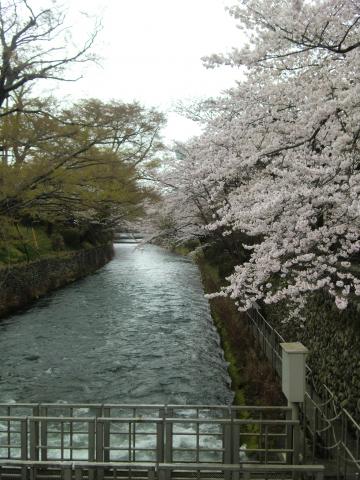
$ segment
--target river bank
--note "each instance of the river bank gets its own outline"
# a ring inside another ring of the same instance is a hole
[[[232,380],[232,388],[235,394],[234,403],[238,405],[277,405],[286,404],[279,381],[266,358],[261,354],[251,333],[246,314],[237,310],[234,303],[228,298],[221,297],[210,300],[210,306],[213,319],[220,335],[225,357],[229,365],[229,374]],[[210,264],[204,255],[196,259],[202,276],[205,292],[210,293],[218,290],[220,286],[220,279],[216,267]]]
[[[262,355],[250,330],[246,313],[239,312],[231,299],[224,297],[220,297],[209,300],[212,317],[221,339],[221,343],[224,353],[232,383],[231,387],[234,392],[234,405],[286,405],[286,400],[282,393],[280,383],[266,358]],[[226,268],[226,259],[220,257],[208,249],[196,248],[192,256],[200,271],[205,293],[212,293],[218,291],[223,282],[224,272]],[[175,249],[176,252],[185,255],[191,254],[192,248],[183,246]]]
[[[110,243],[106,245],[88,248],[70,252],[61,252],[52,254],[33,261],[9,265],[0,268],[0,319],[18,310],[27,306],[40,297],[56,289],[66,285],[95,271],[110,261],[113,256],[113,247]]]

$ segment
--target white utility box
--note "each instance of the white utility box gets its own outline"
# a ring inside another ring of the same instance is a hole
[[[308,354],[308,350],[301,342],[294,342],[292,343],[281,343],[280,345],[282,349],[282,390],[289,402],[303,402],[305,393],[305,367],[306,355]]]

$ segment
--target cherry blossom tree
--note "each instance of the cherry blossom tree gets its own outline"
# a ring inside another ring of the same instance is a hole
[[[221,64],[243,67],[244,79],[224,96],[204,104],[203,108],[212,112],[195,113],[207,125],[204,133],[188,145],[177,176],[183,204],[187,204],[195,193],[201,196],[207,216],[203,228],[210,235],[241,239],[241,248],[247,252],[247,259],[236,266],[221,294],[229,295],[237,301],[240,309],[247,309],[260,300],[271,303],[286,299],[302,302],[308,293],[323,288],[332,295],[339,309],[346,308],[349,298],[360,294],[358,267],[360,244],[360,167],[359,162],[360,118],[360,4],[355,0],[322,0],[318,2],[295,0],[243,0],[229,10],[249,38],[248,44],[225,55],[214,55],[204,60],[211,67]]]

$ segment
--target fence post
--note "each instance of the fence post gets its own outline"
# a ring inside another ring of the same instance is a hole
[[[39,460],[39,422],[33,418],[32,417],[29,421],[30,433],[30,459],[33,460]]]
[[[155,467],[150,467],[148,471],[148,480],[155,480]]]
[[[312,458],[314,461],[316,454],[316,433],[319,428],[318,425],[318,410],[317,406],[313,405],[314,418],[313,427],[312,438],[313,442],[312,447]]]
[[[163,423],[163,427],[165,434],[164,457],[164,463],[171,463],[173,460],[173,422],[168,420],[173,417],[173,409],[166,407],[166,410],[164,414]],[[165,475],[167,476],[169,472],[165,471]]]
[[[104,460],[104,448],[103,441],[104,429],[104,425],[102,421],[100,421],[97,417],[96,422],[96,447],[95,445],[96,461],[99,462],[103,462]],[[97,480],[102,480],[104,477],[104,469],[102,468],[97,468]]]
[[[28,424],[27,419],[22,419],[20,425],[20,437],[21,455],[20,459],[26,461],[28,458]],[[28,467],[24,466],[21,469],[21,479],[22,479],[26,480],[27,476],[27,468]],[[1,471],[0,473],[0,480],[1,478]]]
[[[308,353],[308,349],[299,342],[294,342],[292,343],[281,343],[280,345],[282,349],[282,390],[288,400],[291,407],[296,411],[296,407],[295,403],[304,402],[305,392],[305,364],[306,356]]]
[[[307,445],[306,438],[307,440],[307,424],[308,406],[308,402],[307,397],[308,399],[308,394],[306,393],[304,398],[303,409],[302,422],[303,420],[302,431],[302,461],[303,463],[307,463],[308,456]]]
[[[161,480],[167,480],[168,476],[171,476],[167,474],[170,472],[169,471],[164,469],[164,468],[159,467],[158,470],[158,479]]]
[[[285,446],[286,450],[291,450],[293,446],[293,432],[292,425],[288,424],[286,424],[286,433]],[[286,463],[288,464],[292,463],[292,455],[290,452],[286,453]],[[286,420],[291,422],[292,418],[292,410],[288,410],[287,412],[286,410]]]
[[[231,464],[232,462],[233,448],[232,450],[233,428],[233,418],[231,418],[231,422],[229,423],[225,423],[223,426],[223,437],[224,459],[224,463],[227,464]],[[226,480],[230,480],[231,476],[231,472],[229,471],[225,471],[224,474],[224,479]]]
[[[82,478],[82,472],[81,467],[76,467],[75,465],[75,480],[82,480],[83,476]]]
[[[293,456],[292,463],[295,464],[299,464],[300,462],[300,431],[299,424],[295,424],[297,425],[293,425]]]
[[[232,423],[232,461],[229,463],[233,463],[236,464],[240,463],[240,455],[239,451],[240,447],[240,425],[234,421]]]
[[[39,439],[39,443],[41,455],[41,460],[45,460],[45,462],[48,458],[47,451],[47,442],[48,444],[47,437],[48,424],[47,420],[40,420]],[[45,407],[40,407],[39,409],[39,413],[40,417],[47,417],[47,408]]]
[[[157,429],[157,436],[156,453],[157,463],[161,463],[164,462],[164,416],[163,414],[162,419],[162,420],[157,422],[156,431]]]
[[[95,459],[95,447],[96,443],[95,438],[95,418],[94,420],[88,422],[88,461],[92,463]],[[93,470],[89,468],[88,473],[88,479],[90,480],[94,480],[95,474],[94,468]]]
[[[31,467],[30,465],[30,480],[37,480],[38,476],[37,475],[37,467],[32,465]]]
[[[232,420],[231,423],[225,423],[223,426],[223,437],[224,459],[224,463],[227,464],[231,464],[232,462],[232,431],[232,422],[233,424]]]
[[[304,403],[305,398],[306,386],[305,376],[306,374],[306,365],[305,361],[308,350],[304,345],[299,342],[295,342],[291,343],[281,343],[280,345],[282,349],[282,390],[285,395],[292,410],[292,420],[298,421],[298,403]],[[294,453],[293,458],[293,462],[299,462],[299,429],[292,428],[294,437],[293,442]]]
[[[23,460],[27,460],[28,458],[28,426],[27,419],[22,419],[21,422],[20,432],[20,436],[21,440],[20,439],[21,451],[21,459]]]
[[[110,421],[111,420],[107,421],[103,424],[103,445],[104,449],[103,454],[103,458],[105,462],[109,462],[110,460]],[[110,418],[111,414],[110,413],[110,408],[108,407],[104,407],[103,410],[103,416],[107,418]]]
[[[240,465],[240,426],[232,416],[232,459],[231,463]],[[232,473],[232,480],[239,480],[240,476],[240,472],[237,470]]]
[[[70,466],[64,466],[62,467],[63,473],[63,480],[72,480],[72,467]]]
[[[97,462],[103,462],[104,460],[104,446],[103,442],[104,438],[104,425],[102,421],[98,419],[96,419],[96,457],[95,457]]]
[[[37,417],[41,416],[40,413],[40,404],[36,404],[33,408],[32,415],[32,417]],[[35,435],[34,440],[33,438],[34,444],[39,445],[41,445],[39,428],[36,428]],[[31,444],[31,428],[30,430],[30,446]],[[39,459],[39,458],[40,457],[36,458]]]
[[[323,480],[324,476],[324,471],[322,470],[323,471],[317,472],[315,476],[316,480]]]
[[[171,420],[167,419],[162,423],[164,423],[165,433],[165,443],[164,462],[167,463],[171,463],[173,460],[173,423]]]

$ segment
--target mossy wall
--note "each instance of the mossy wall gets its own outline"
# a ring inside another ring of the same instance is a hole
[[[0,268],[0,319],[14,311],[24,307],[33,301],[51,291],[72,282],[93,272],[108,262],[113,257],[113,246],[109,244],[103,246],[91,248],[45,257],[38,260],[27,263],[22,263]]]

